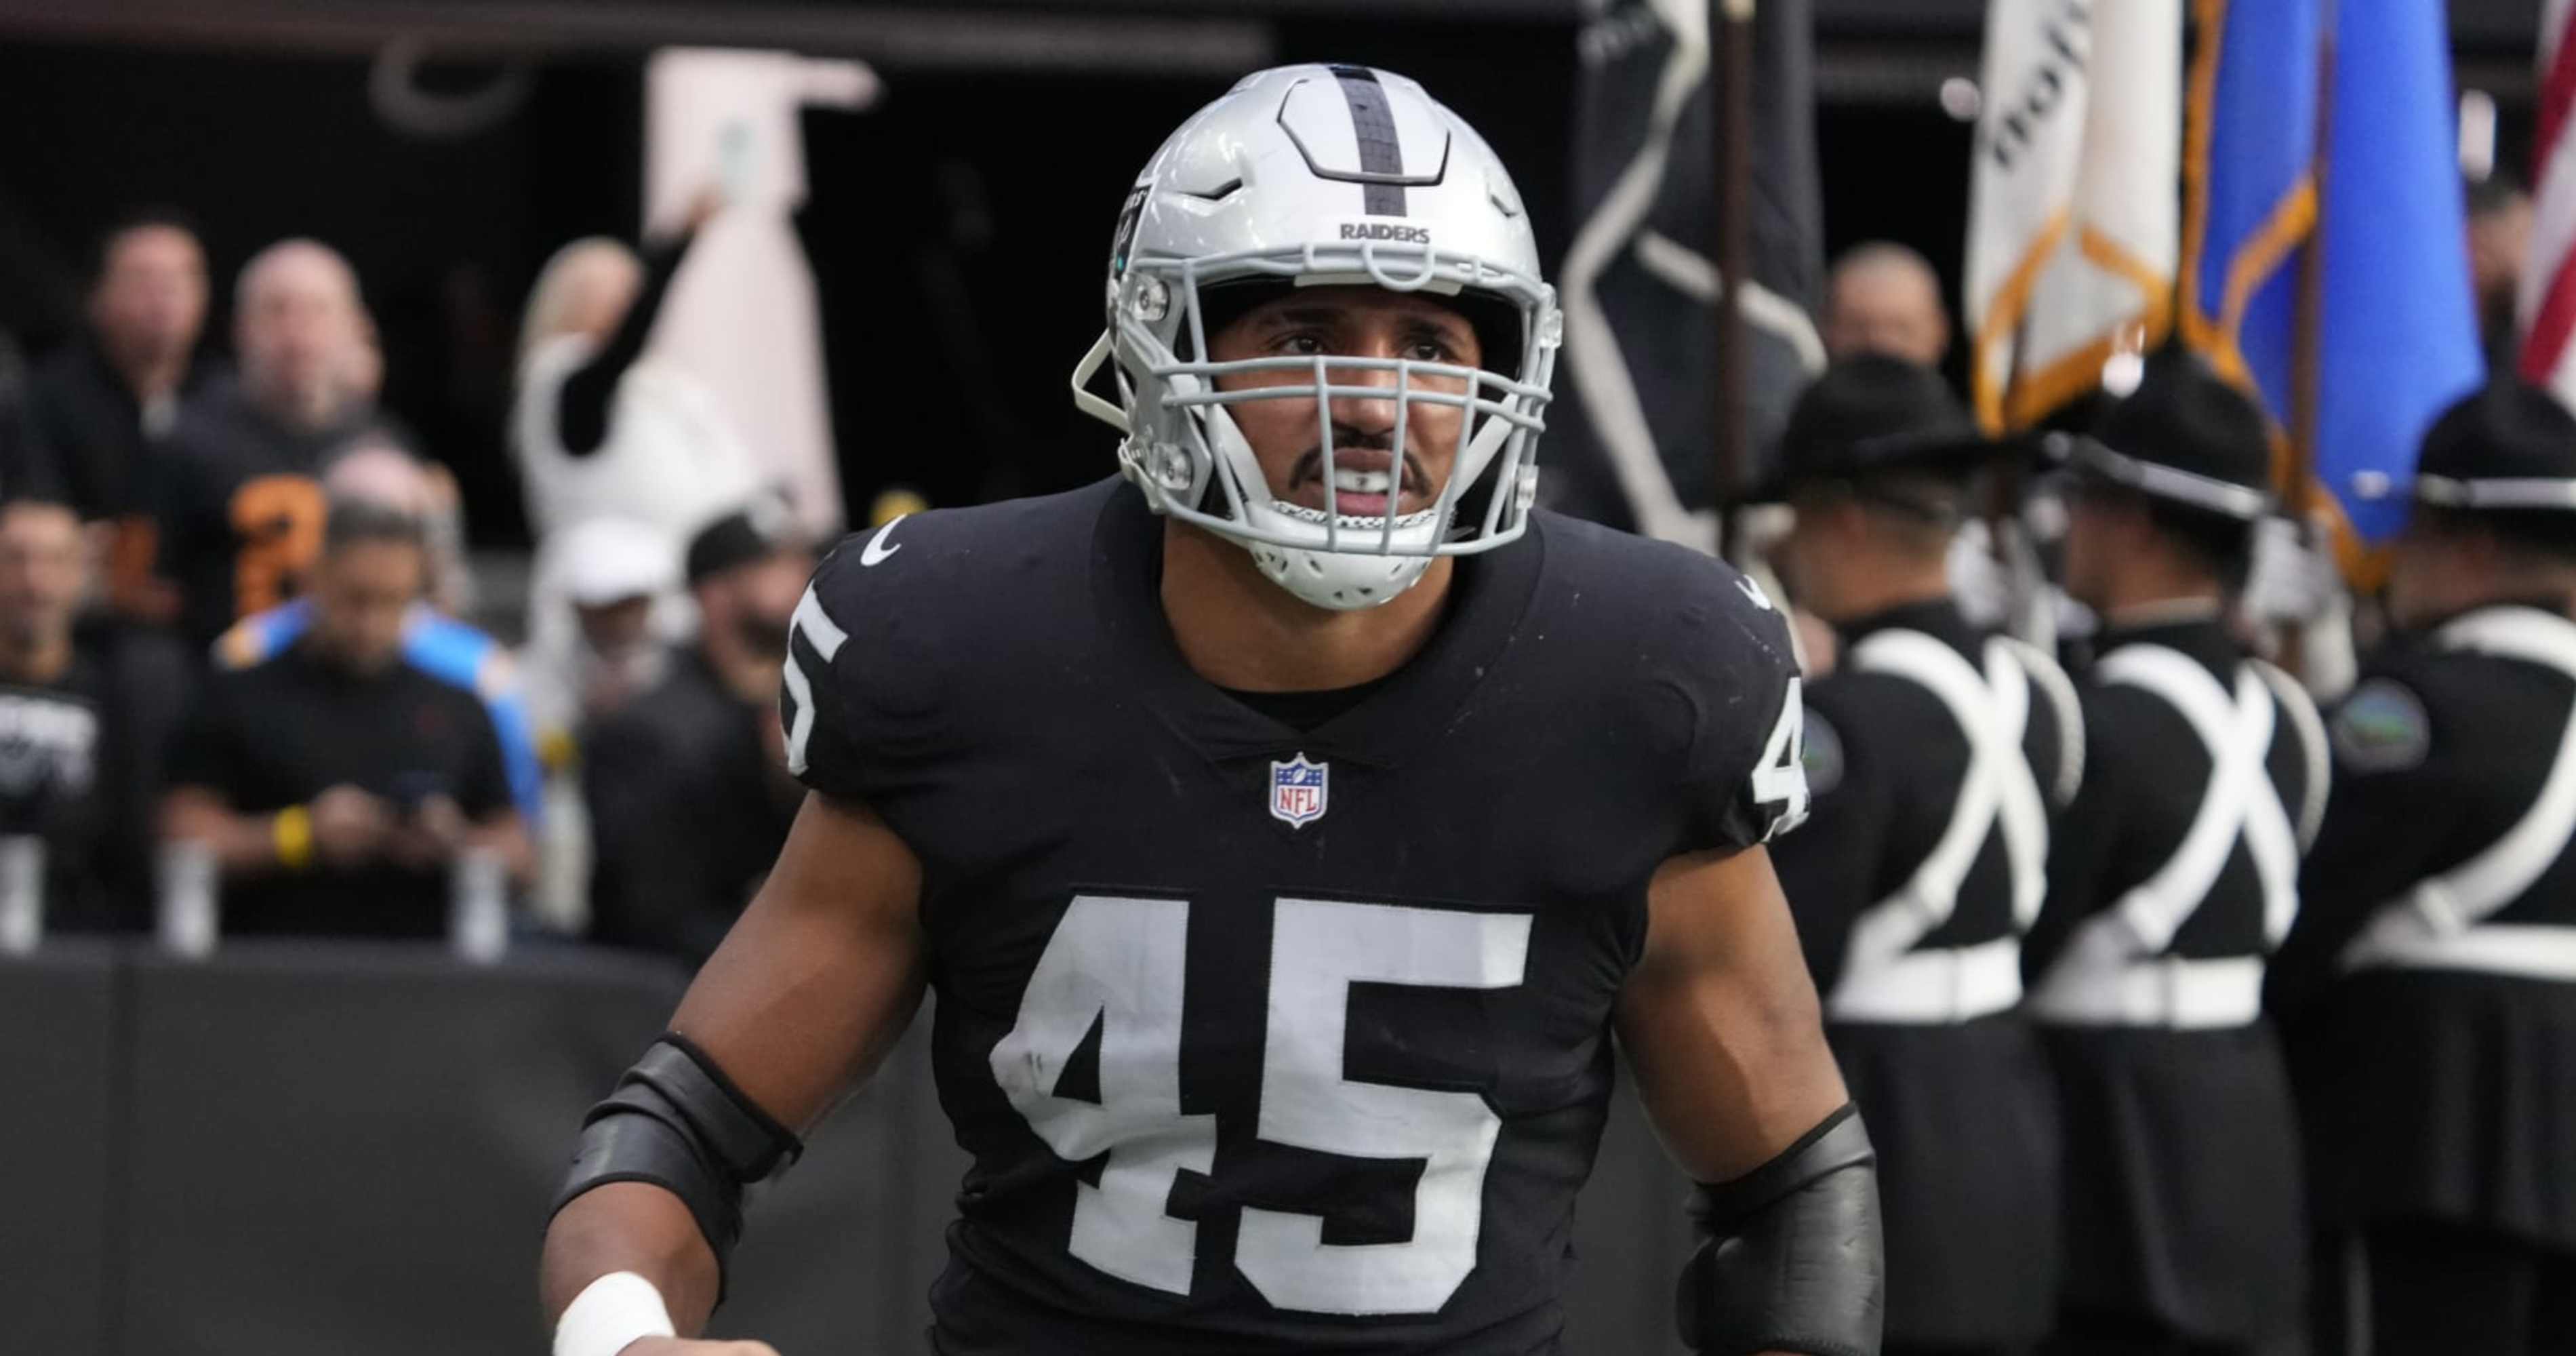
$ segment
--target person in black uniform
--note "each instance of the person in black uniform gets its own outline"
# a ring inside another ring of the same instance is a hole
[[[2070,1356],[2219,1356],[2260,1351],[2299,1332],[2305,1313],[2305,1220],[2295,1111],[2276,1036],[2261,1012],[2264,961],[2296,914],[2299,861],[2324,809],[2327,758],[2322,725],[2305,692],[2284,673],[2246,655],[2223,624],[2225,602],[2248,568],[2254,526],[2270,508],[2270,437],[2260,410],[2196,359],[2172,352],[2152,359],[2142,385],[2108,412],[2096,435],[2063,440],[2074,473],[2063,567],[2066,590],[2103,620],[2082,685],[2086,775],[2050,851],[2049,895],[2024,951],[2031,1006],[2057,1074],[2065,1149],[2064,1317],[2051,1350]]]
[[[2081,725],[2071,687],[2056,665],[2030,646],[1973,628],[1950,599],[1944,559],[1968,508],[1973,470],[1993,452],[1937,375],[1888,356],[1864,355],[1829,368],[1792,407],[1776,489],[1797,511],[1776,558],[1793,596],[1839,633],[1841,665],[1808,688],[1805,754],[1814,800],[1813,823],[1774,850],[1843,1072],[1881,1147],[1887,1228],[1888,1351],[2022,1351],[2050,1327],[2059,1243],[2056,1136],[2045,1066],[2021,1014],[2020,939],[2039,909],[2051,823],[2080,778]]]
[[[1055,497],[901,517],[830,556],[798,611],[782,706],[790,763],[812,789],[773,872],[656,1045],[590,1118],[546,1246],[542,1282],[560,1356],[767,1350],[687,1342],[716,1300],[745,1182],[765,1176],[937,989],[934,1068],[970,1168],[930,1340],[946,1356],[1319,1352],[1493,1356],[1559,1353],[1573,1201],[1604,1127],[1615,1036],[1716,1237],[1685,1280],[1684,1334],[1704,1352],[1876,1352],[1877,1234],[1869,1149],[1834,1069],[1763,843],[1804,813],[1797,692],[1782,618],[1742,577],[1703,556],[1534,512],[1531,455],[1559,324],[1516,193],[1481,138],[1409,80],[1362,68],[1309,66],[1255,73],[1173,135],[1131,192],[1110,253],[1110,331],[1077,374],[1113,364],[1119,399],[1085,402],[1127,432],[1119,481]]]
[[[2395,548],[2386,601],[2401,637],[2377,654],[2328,722],[2336,768],[2324,826],[2301,879],[2302,914],[2273,966],[2268,997],[2285,1022],[2308,1138],[2314,1216],[2323,1237],[2319,1350],[2535,1356],[2576,1351],[2576,850],[2576,434],[2576,420],[2545,391],[2507,377],[2454,405],[2427,433],[2411,486],[2412,514]]]
[[[371,503],[334,504],[312,594],[310,624],[291,647],[252,667],[215,673],[174,742],[161,816],[163,837],[208,844],[223,874],[223,929],[227,934],[437,938],[448,930],[449,870],[469,848],[491,852],[520,884],[529,878],[532,849],[512,798],[497,734],[477,695],[410,665],[403,657],[405,627],[426,586],[427,549],[418,519]]]

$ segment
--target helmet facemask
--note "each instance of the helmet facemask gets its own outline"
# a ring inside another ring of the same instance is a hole
[[[1192,259],[1134,258],[1115,279],[1111,327],[1075,376],[1078,387],[1113,357],[1120,406],[1092,398],[1084,406],[1128,431],[1121,466],[1159,512],[1245,546],[1265,575],[1312,605],[1342,611],[1382,605],[1418,581],[1436,556],[1477,553],[1512,541],[1524,531],[1535,490],[1534,450],[1559,335],[1552,293],[1543,282],[1481,259],[1402,242],[1365,240]],[[1474,325],[1489,345],[1497,336],[1517,345],[1517,352],[1485,355],[1488,365],[1324,354],[1217,361],[1209,357],[1211,291],[1260,282],[1287,288],[1358,284],[1510,311],[1516,325]],[[1262,400],[1302,401],[1315,409],[1326,507],[1300,506],[1270,480],[1230,410]],[[1344,449],[1336,448],[1331,404],[1338,400],[1390,401],[1396,409],[1385,505],[1354,513],[1341,506]],[[1407,468],[1433,473],[1415,431],[1424,406],[1461,409],[1446,475],[1425,504],[1403,506]]]

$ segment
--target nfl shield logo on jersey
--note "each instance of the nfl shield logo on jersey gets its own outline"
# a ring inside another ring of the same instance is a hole
[[[1321,817],[1327,810],[1329,765],[1309,761],[1301,752],[1292,762],[1271,762],[1271,788],[1270,811],[1274,817],[1295,828]]]

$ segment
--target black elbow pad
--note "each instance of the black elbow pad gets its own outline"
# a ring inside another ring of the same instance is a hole
[[[1678,1300],[1681,1333],[1692,1350],[1706,1356],[1739,1356],[1776,1350],[1823,1356],[1877,1356],[1881,1343],[1884,1259],[1874,1152],[1855,1108],[1846,1104],[1787,1150],[1750,1174],[1721,1185],[1702,1185],[1694,1213],[1710,1235],[1683,1269]]]
[[[612,1094],[588,1111],[569,1174],[553,1205],[554,1212],[591,1189],[616,1182],[647,1181],[673,1192],[687,1205],[722,1269],[741,1232],[744,1187],[767,1178],[794,1161],[803,1148],[794,1135],[745,1097],[697,1047],[675,1034],[666,1034],[622,1077]]]

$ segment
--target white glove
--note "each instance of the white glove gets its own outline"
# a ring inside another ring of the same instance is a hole
[[[2256,527],[2250,573],[2242,599],[2243,611],[2258,623],[2308,625],[2319,621],[2343,604],[2344,584],[2336,564],[2324,547],[2322,530],[2305,538],[2291,520],[2275,516],[2263,519]]]

